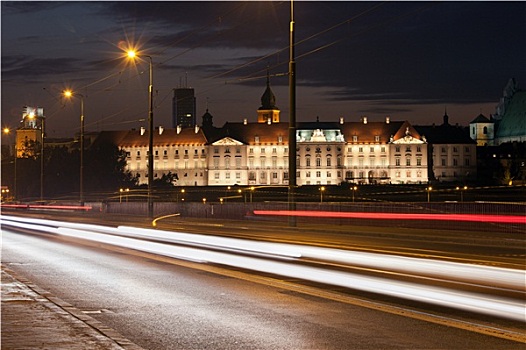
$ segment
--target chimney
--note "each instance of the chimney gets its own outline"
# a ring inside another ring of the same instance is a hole
[[[143,136],[145,133],[145,127],[141,127],[140,131],[140,135]]]
[[[195,125],[195,129],[194,130],[196,134],[199,132],[199,126],[197,125]]]
[[[248,121],[247,122],[247,118],[244,118],[243,123],[245,125],[247,125]]]
[[[182,129],[182,126],[181,125],[177,125],[177,126],[176,130],[177,134],[181,134],[180,133]]]
[[[163,135],[162,134],[164,130],[165,129],[161,126],[160,125],[158,131],[159,129],[159,135]]]
[[[365,115],[363,118],[363,124],[367,124],[368,120],[367,122],[367,118]]]
[[[268,118],[267,120],[267,124],[270,125],[271,125],[271,122],[272,124],[271,118]]]
[[[388,124],[390,123],[390,118],[388,115],[385,120],[385,123]]]
[[[344,117],[340,117],[339,119],[339,123],[342,124],[344,124]]]

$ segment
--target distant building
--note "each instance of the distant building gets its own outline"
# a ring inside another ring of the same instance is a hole
[[[428,160],[430,179],[431,181],[446,182],[468,182],[477,180],[477,143],[470,136],[469,132],[466,128],[456,125],[454,126],[449,124],[449,117],[446,112],[444,116],[442,125],[436,126],[414,126],[426,139],[429,144],[429,160]]]
[[[470,123],[470,135],[472,139],[476,141],[478,146],[497,146],[504,143],[511,142],[526,142],[526,91],[520,90],[518,84],[515,79],[510,79],[503,91],[503,96],[496,107],[496,113],[492,115],[489,119],[481,114]]]
[[[42,145],[44,124],[45,120],[43,108],[37,107],[29,107],[25,106],[23,110],[21,123],[16,130],[16,158],[29,158],[36,157],[40,152]]]
[[[194,88],[177,88],[173,90],[174,94],[172,102],[172,127],[192,128],[197,125],[196,120],[196,99],[194,93]]]

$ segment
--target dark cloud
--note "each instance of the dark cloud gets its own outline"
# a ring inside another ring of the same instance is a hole
[[[144,90],[147,73],[147,62],[126,63],[122,51],[127,42],[139,44],[144,53],[153,57],[156,89],[164,102],[159,108],[159,115],[170,116],[170,94],[182,76],[189,76],[198,97],[198,110],[207,98],[216,109],[215,113],[249,116],[258,108],[268,68],[272,85],[285,120],[287,116],[289,1],[209,1],[184,1],[2,2],[2,59],[3,115],[11,113],[12,107],[5,104],[24,105],[30,103],[46,104],[39,102],[41,87],[81,80],[93,90],[102,91],[87,105],[101,115],[118,114],[124,109],[142,110],[146,104]],[[303,110],[302,119],[352,113],[412,115],[426,106],[452,104],[497,104],[508,79],[515,77],[523,87],[526,83],[526,2],[405,2],[295,1],[298,108]]]

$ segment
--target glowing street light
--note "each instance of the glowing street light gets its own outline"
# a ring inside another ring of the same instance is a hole
[[[354,186],[351,188],[352,192],[352,202],[355,202],[355,192],[356,192],[358,188],[357,186]]]
[[[81,206],[85,205],[84,204],[84,192],[83,187],[84,161],[83,156],[84,158],[84,95],[74,92],[70,90],[65,90],[63,93],[64,96],[69,99],[69,98],[76,97],[80,99],[80,111],[81,109],[80,116],[80,159],[79,190],[79,201]]]
[[[16,200],[17,192],[17,160],[18,156],[17,151],[16,137],[15,135],[14,146],[14,171],[13,196],[13,200]],[[8,127],[4,127],[2,131],[5,135],[7,135],[11,134],[11,129]]]
[[[324,202],[323,201],[323,194],[325,190],[325,187],[323,186],[319,188],[320,192],[320,203]]]
[[[136,51],[132,50],[128,50],[127,55],[130,59],[134,59],[137,57],[147,57],[149,60],[149,111],[148,116],[149,132],[148,155],[148,216],[152,219],[154,215],[153,210],[153,198],[152,194],[153,182],[154,165],[153,148],[153,136],[154,132],[153,127],[153,70],[152,57],[147,55],[138,55]]]
[[[432,191],[432,187],[430,186],[428,187],[426,187],[427,195],[427,201],[429,204],[430,200],[430,192]]]
[[[461,202],[463,202],[463,191],[467,190],[468,188],[467,186],[459,187],[457,185],[456,190],[459,190],[460,192]]]

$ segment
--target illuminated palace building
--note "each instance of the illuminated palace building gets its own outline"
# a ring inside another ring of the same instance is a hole
[[[384,184],[425,183],[438,177],[442,180],[462,181],[476,176],[476,143],[470,140],[456,146],[440,147],[437,152],[445,152],[432,156],[428,153],[432,149],[425,135],[407,121],[393,121],[388,118],[381,122],[373,122],[362,116],[360,121],[348,122],[341,118],[334,122],[305,122],[297,124],[297,185],[336,185],[344,182],[364,184]],[[201,126],[178,125],[171,129],[157,128],[154,132],[154,177],[158,178],[169,172],[177,175],[177,186],[288,185],[288,122],[280,122],[280,110],[275,104],[275,98],[267,79],[267,87],[261,98],[261,106],[257,111],[257,121],[227,122],[221,127],[214,127],[211,114],[207,111],[203,116]],[[148,129],[124,131],[107,131],[101,133],[127,152],[127,166],[129,171],[139,175],[139,183],[147,183]]]

